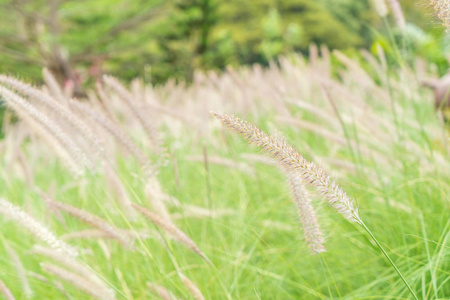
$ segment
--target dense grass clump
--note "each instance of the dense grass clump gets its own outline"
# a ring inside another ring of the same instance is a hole
[[[256,65],[250,68],[230,69],[222,74],[197,74],[191,86],[169,84],[156,88],[135,79],[128,88],[113,77],[106,77],[82,100],[72,98],[71,92],[56,85],[35,87],[6,76],[0,76],[0,94],[10,113],[19,116],[18,122],[3,122],[4,137],[0,143],[0,225],[1,245],[0,292],[8,299],[46,298],[153,299],[322,299],[330,298],[361,299],[446,299],[450,297],[449,247],[450,229],[450,166],[448,133],[439,112],[435,111],[431,94],[420,86],[417,73],[434,77],[425,64],[393,71],[382,64],[383,58],[364,53],[370,71],[338,51],[331,54],[323,47],[322,53],[307,60],[300,56],[283,58],[266,70]],[[229,132],[210,114],[210,110],[227,127],[261,149],[262,153]],[[340,61],[342,67],[331,70],[331,57]],[[45,71],[46,82],[52,82],[50,73]]]

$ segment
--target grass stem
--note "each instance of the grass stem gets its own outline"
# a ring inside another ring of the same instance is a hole
[[[388,260],[392,266],[398,274],[412,295],[413,295],[414,299],[418,300],[418,298],[400,271],[390,257],[382,246],[378,241],[373,234],[365,224],[364,222],[361,222],[361,224],[367,232],[377,245],[384,255]]]

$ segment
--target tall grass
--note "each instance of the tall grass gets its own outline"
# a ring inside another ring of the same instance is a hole
[[[361,64],[338,51],[311,47],[312,55],[308,60],[300,56],[285,57],[265,69],[257,65],[228,70],[221,75],[213,72],[196,74],[192,85],[170,83],[156,88],[137,79],[127,86],[108,76],[83,100],[72,99],[57,86],[49,73],[45,71],[47,86],[37,88],[2,75],[0,92],[11,113],[20,116],[17,122],[4,124],[5,138],[0,141],[1,214],[2,264],[0,271],[1,292],[8,297],[24,298],[31,293],[42,298],[161,299],[315,299],[338,298],[361,299],[409,299],[445,299],[450,296],[448,255],[450,192],[448,133],[435,112],[430,92],[420,86],[417,73],[435,76],[426,62],[393,71],[387,69],[385,57],[362,53],[366,60]],[[266,157],[226,131],[210,116],[209,111],[221,112],[216,116],[225,124],[270,154]],[[77,255],[64,259],[59,248],[76,250]],[[228,116],[233,113],[258,126]],[[340,67],[331,67],[331,59],[340,61]],[[23,289],[26,279],[30,290]]]

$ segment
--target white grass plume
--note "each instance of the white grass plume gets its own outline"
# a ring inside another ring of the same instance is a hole
[[[33,292],[31,289],[28,279],[26,275],[26,271],[18,255],[14,249],[5,241],[4,245],[15,268],[22,285],[22,290],[24,295],[26,299],[32,298],[33,294]]]
[[[78,288],[82,291],[98,299],[104,300],[108,300],[115,299],[114,295],[107,291],[99,287],[87,279],[81,276],[71,272],[67,271],[67,270],[57,266],[50,263],[41,263],[41,267],[44,271],[53,275],[73,285]]]
[[[147,285],[150,290],[151,290],[153,294],[157,296],[163,300],[177,300],[178,298],[173,295],[170,291],[163,287],[159,285],[149,282],[147,282]]]
[[[50,71],[46,68],[44,68],[43,71],[43,76],[47,87],[49,88],[50,92],[54,97],[57,100],[61,103],[65,105],[67,105],[67,98],[64,94],[58,83],[56,79]]]
[[[297,208],[297,212],[304,232],[305,240],[312,254],[316,254],[327,251],[326,250],[323,244],[324,244],[324,240],[315,211],[308,196],[307,192],[302,185],[302,181],[301,177],[298,173],[294,171],[295,172],[287,172],[287,176],[290,184],[293,198],[295,204]]]
[[[70,257],[64,255],[51,249],[37,245],[33,247],[32,253],[40,255],[45,256],[57,262],[70,270],[78,275],[82,276],[85,279],[98,286],[99,289],[103,289],[105,294],[109,294],[114,295],[114,291],[99,277],[89,268],[85,266],[76,260]]]
[[[113,90],[123,99],[130,109],[140,122],[146,133],[149,138],[153,148],[157,153],[160,152],[160,143],[156,128],[156,126],[151,124],[146,116],[142,112],[137,105],[133,100],[133,96],[120,82],[120,81],[113,77],[104,75],[103,80],[107,86]]]
[[[178,275],[180,279],[189,291],[193,298],[197,300],[205,300],[205,298],[198,287],[189,279],[183,274],[180,272],[178,272]]]
[[[105,175],[110,188],[113,193],[118,203],[122,209],[124,213],[130,220],[134,220],[136,217],[136,213],[131,204],[132,202],[126,189],[119,175],[115,169],[109,164],[105,164],[104,167]]]
[[[370,1],[372,2],[375,9],[375,10],[380,17],[386,17],[388,14],[388,8],[386,4],[385,0],[374,0]]]
[[[396,24],[400,30],[404,30],[406,25],[405,18],[399,0],[387,0],[388,3],[391,8]]]
[[[115,137],[117,142],[119,142],[124,149],[125,149],[138,160],[145,172],[149,178],[154,172],[152,164],[150,160],[146,154],[138,147],[134,141],[130,139],[126,133],[118,126],[106,116],[99,112],[95,111],[84,103],[74,100],[69,100],[70,107],[77,113],[86,116],[90,118],[101,126],[105,130],[114,137]]]
[[[45,197],[47,204],[53,207],[63,211],[77,218],[83,222],[92,226],[104,232],[110,236],[118,240],[122,244],[127,247],[130,247],[131,241],[128,237],[124,236],[120,230],[112,226],[108,222],[101,218],[84,210],[77,208],[67,204],[51,200],[49,197]]]
[[[36,103],[41,105],[52,111],[61,119],[69,124],[86,138],[86,140],[93,144],[100,154],[104,151],[103,141],[93,132],[85,122],[70,111],[69,109],[59,102],[54,100],[53,98],[34,87],[30,85],[11,77],[0,75],[0,82],[10,87],[19,93],[29,97],[28,100],[32,103],[36,102]]]
[[[157,213],[163,218],[171,222],[171,218],[169,213],[163,200],[166,195],[162,190],[160,183],[155,176],[147,179],[144,189],[145,196],[153,208],[153,210]]]
[[[165,219],[157,214],[152,212],[146,208],[145,208],[133,203],[133,207],[139,212],[147,218],[153,223],[186,247],[203,258],[206,262],[211,263],[204,253],[203,253],[191,238],[190,238],[182,231],[175,225],[172,222]]]
[[[15,300],[14,296],[2,280],[0,278],[0,293],[4,296],[6,300]]]
[[[65,133],[57,124],[40,111],[28,101],[8,89],[4,87],[0,86],[0,95],[2,95],[7,105],[14,109],[19,115],[28,115],[41,125],[52,135],[57,139],[60,144],[64,146],[68,153],[72,154],[75,161],[89,168],[92,168],[92,163],[84,151],[74,142],[72,138]]]
[[[68,233],[61,236],[62,240],[79,239],[115,239],[111,235],[102,230],[96,229],[88,229],[84,230]]]
[[[450,0],[430,0],[429,2],[433,7],[435,11],[436,15],[443,23],[447,28],[447,29],[450,28]]]
[[[248,141],[249,143],[261,148],[284,168],[289,171],[297,171],[301,175],[303,182],[317,189],[339,213],[349,220],[354,222],[361,223],[358,210],[351,199],[347,195],[324,171],[313,163],[308,161],[297,153],[295,149],[284,141],[270,136],[265,133],[255,126],[236,117],[223,114],[211,113],[218,119],[230,130],[240,135]]]
[[[64,253],[71,257],[77,256],[78,252],[76,249],[68,245],[60,239],[43,225],[28,214],[23,211],[18,207],[14,205],[8,201],[0,197],[0,213],[16,222],[21,227],[25,229],[38,239],[44,242],[57,251]]]
[[[77,239],[113,239],[115,238],[99,229],[86,229],[88,230],[83,230],[65,234],[60,237],[64,240]],[[121,229],[120,231],[122,235],[127,236],[131,241],[137,238],[143,239],[147,239],[154,238],[155,234],[148,230],[142,230],[138,231],[134,230],[125,230]]]
[[[75,158],[64,145],[63,145],[56,139],[54,135],[47,131],[45,127],[30,116],[26,114],[19,114],[22,120],[26,123],[28,128],[33,128],[33,131],[52,147],[57,155],[69,170],[72,174],[78,177],[84,174],[85,169]]]

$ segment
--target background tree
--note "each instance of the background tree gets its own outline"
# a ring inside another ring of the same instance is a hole
[[[164,0],[148,1],[104,0],[82,1],[54,0],[0,0],[0,73],[10,73],[36,81],[40,80],[42,67],[46,67],[57,76],[60,83],[71,83],[80,93],[82,85],[91,83],[106,71],[127,80],[137,76],[157,84],[172,78],[190,81],[195,70],[220,70],[232,65],[260,63],[264,65],[274,58],[295,51],[307,54],[309,43],[324,44],[333,49],[353,50],[363,47],[370,49],[376,43],[384,45],[389,54],[388,44],[399,41],[380,40],[380,36],[392,36],[386,31],[395,31],[395,26],[389,29],[373,8],[372,0],[255,0],[251,1],[229,0]],[[403,0],[402,4],[412,45],[409,50],[412,56],[420,55],[443,66],[441,72],[447,67],[445,58],[446,44],[442,39],[444,32],[439,22],[434,20],[429,8],[412,0]],[[388,15],[387,22],[392,23],[392,16]]]

